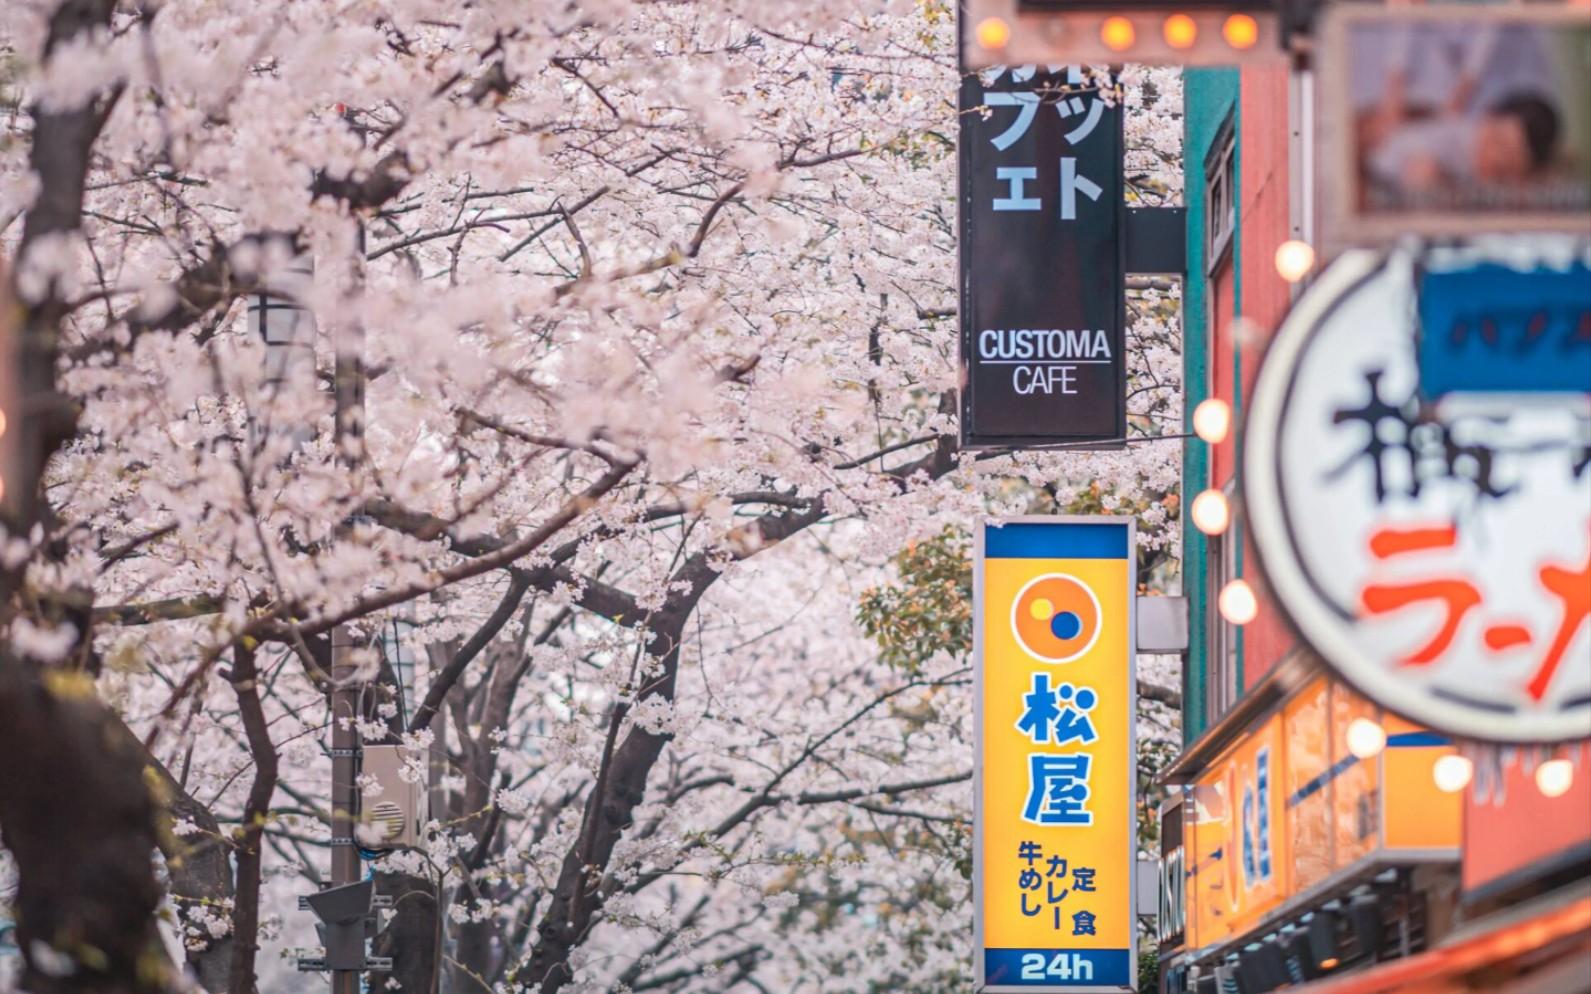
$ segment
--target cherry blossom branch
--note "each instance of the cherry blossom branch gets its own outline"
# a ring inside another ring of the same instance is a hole
[[[511,569],[509,587],[502,600],[483,626],[476,631],[447,664],[433,679],[424,701],[415,713],[411,726],[413,731],[420,731],[428,727],[445,697],[470,663],[496,636],[515,613],[532,584],[531,574],[521,569]]]
[[[336,626],[394,605],[406,602],[458,582],[513,563],[538,549],[565,527],[593,507],[598,500],[621,482],[637,465],[637,461],[621,461],[579,495],[568,501],[525,537],[469,561],[435,571],[433,580],[404,586],[373,596],[347,608],[296,627],[305,635],[321,634]]]
[[[560,564],[573,556],[579,543],[570,543],[549,555],[550,564],[529,569],[533,588],[549,592],[561,584],[580,591],[576,601],[581,607],[618,624],[634,628],[644,615],[633,596],[614,586],[580,575]],[[404,509],[391,501],[375,500],[364,504],[364,513],[380,525],[425,541],[445,540],[453,551],[468,556],[477,557],[498,553],[509,545],[507,541],[493,536],[484,536],[467,539],[457,536],[452,524],[438,517]]]

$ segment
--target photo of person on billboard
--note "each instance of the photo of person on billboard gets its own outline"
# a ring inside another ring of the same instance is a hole
[[[1590,165],[1591,135],[1587,134],[1586,80],[1591,66],[1591,32],[1565,32],[1541,25],[1505,23],[1459,25],[1431,21],[1354,26],[1350,57],[1360,208],[1369,211],[1480,209],[1584,209],[1591,201]]]

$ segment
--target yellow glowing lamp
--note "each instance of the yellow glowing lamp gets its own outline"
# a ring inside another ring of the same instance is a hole
[[[1250,49],[1257,43],[1259,36],[1259,27],[1254,17],[1242,13],[1229,15],[1223,23],[1222,36],[1230,47],[1239,51]]]
[[[1183,50],[1191,48],[1197,38],[1198,30],[1196,21],[1187,14],[1177,13],[1167,18],[1162,27],[1162,34],[1167,44],[1174,49]]]
[[[1012,32],[1010,24],[1004,19],[999,17],[986,17],[976,25],[975,34],[979,46],[986,50],[995,51],[1003,49],[1009,44]]]
[[[1100,34],[1101,42],[1113,52],[1121,52],[1132,47],[1136,39],[1136,31],[1133,23],[1129,18],[1122,16],[1113,16],[1106,19],[1101,26]]]

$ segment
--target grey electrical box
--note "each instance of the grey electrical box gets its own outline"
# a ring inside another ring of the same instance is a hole
[[[366,791],[357,836],[362,847],[374,850],[421,847],[424,843],[424,828],[428,820],[428,793],[424,779],[424,754],[400,745],[365,745],[362,751],[361,773],[380,788]]]
[[[1159,879],[1160,861],[1156,859],[1147,859],[1139,858],[1136,862],[1135,889],[1135,913],[1142,918],[1157,918],[1159,913]]]
[[[1139,596],[1136,600],[1137,624],[1137,651],[1141,653],[1170,654],[1186,653],[1189,646],[1188,600],[1183,596]]]

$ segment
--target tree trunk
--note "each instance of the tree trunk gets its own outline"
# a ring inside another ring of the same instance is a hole
[[[377,892],[394,898],[393,913],[386,927],[373,942],[373,955],[393,957],[392,971],[370,971],[368,989],[373,992],[388,991],[388,980],[397,981],[396,989],[404,994],[437,994],[440,953],[440,922],[434,881],[402,874],[384,874],[377,877]]]
[[[6,647],[0,647],[0,839],[15,859],[18,875],[16,896],[17,938],[25,959],[21,988],[35,994],[148,994],[168,990],[176,975],[154,923],[161,892],[151,862],[156,846],[156,805],[146,784],[144,762],[122,739],[120,723],[95,695],[92,679],[82,672],[39,668],[14,657]]]
[[[179,931],[211,914],[229,918],[235,895],[230,844],[222,837],[219,824],[210,810],[186,793],[161,763],[146,753],[147,771],[158,783],[163,806],[158,816],[158,840],[167,865],[171,898],[179,913]],[[227,994],[235,931],[230,930],[223,937],[179,935],[184,944],[186,961],[201,987],[210,994]],[[194,836],[177,836],[173,830],[178,820],[192,822],[201,830]],[[124,726],[125,739],[143,748]]]
[[[600,878],[623,831],[631,824],[634,810],[643,800],[647,778],[672,735],[657,735],[634,726],[601,769],[585,808],[582,834],[563,862],[551,905],[538,926],[539,941],[521,981],[537,987],[542,994],[555,994],[574,978],[568,957],[584,938],[601,907]],[[636,696],[638,700],[654,693],[671,702],[674,698],[681,631],[695,600],[679,614],[662,620],[648,650],[660,660],[662,676]],[[615,736],[628,708],[620,708],[611,717],[610,734]]]
[[[233,916],[235,942],[229,972],[229,994],[252,994],[256,989],[256,957],[259,947],[258,932],[263,836],[277,782],[278,756],[270,736],[258,689],[258,674],[253,650],[240,643],[234,647],[234,665],[231,675],[231,682],[236,694],[250,754],[254,763],[254,773],[244,810],[242,823],[235,832],[237,875],[235,904]]]

